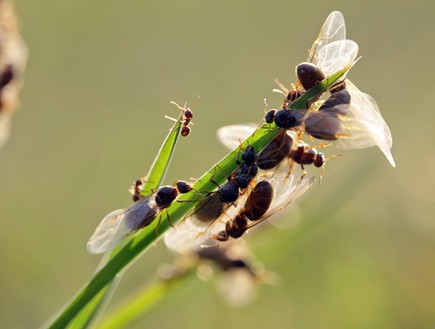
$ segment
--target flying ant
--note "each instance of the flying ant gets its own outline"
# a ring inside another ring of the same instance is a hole
[[[106,252],[116,247],[121,240],[132,233],[151,224],[154,220],[164,209],[168,208],[179,194],[186,193],[190,190],[187,182],[182,181],[178,181],[175,187],[169,185],[160,187],[152,194],[137,201],[132,205],[127,208],[115,210],[111,212],[104,217],[87,243],[87,248],[90,253],[94,254],[98,254]]]

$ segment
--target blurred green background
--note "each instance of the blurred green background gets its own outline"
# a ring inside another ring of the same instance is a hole
[[[86,254],[85,243],[102,217],[111,210],[129,205],[131,198],[127,191],[132,181],[146,173],[171,123],[163,118],[165,114],[175,116],[179,113],[168,101],[193,103],[197,95],[202,95],[196,108],[192,135],[180,142],[166,182],[199,176],[227,152],[215,139],[215,130],[225,124],[259,121],[263,112],[263,97],[272,107],[280,105],[281,97],[271,92],[276,77],[288,85],[294,80],[294,67],[306,58],[307,52],[329,12],[339,10],[344,13],[349,38],[358,42],[362,57],[349,76],[359,88],[375,97],[394,136],[393,154],[398,167],[394,170],[377,148],[346,152],[344,158],[331,160],[327,165],[322,185],[315,185],[300,203],[302,225],[319,221],[324,223],[292,243],[293,230],[279,230],[266,224],[260,234],[252,234],[249,239],[258,259],[281,277],[279,287],[263,286],[256,302],[242,309],[228,308],[213,290],[213,283],[191,282],[137,322],[134,328],[262,328],[266,327],[289,328],[435,328],[435,250],[433,146],[435,141],[433,99],[435,88],[433,59],[435,23],[433,18],[435,7],[432,1],[330,1],[207,1],[44,1],[16,0],[16,6],[22,21],[22,32],[30,50],[21,110],[14,116],[12,138],[0,152],[0,319],[2,328],[35,328],[66,303],[91,276],[100,258]],[[109,306],[114,306],[152,277],[158,265],[172,258],[161,242],[130,268]]]

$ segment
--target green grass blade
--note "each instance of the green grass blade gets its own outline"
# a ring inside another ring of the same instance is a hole
[[[143,190],[141,193],[142,196],[147,196],[160,186],[165,177],[167,171],[169,167],[174,151],[180,136],[181,130],[182,125],[183,113],[181,113],[178,119],[170,131],[163,143],[149,171],[148,172],[146,180],[144,184]]]
[[[173,225],[184,216],[204,198],[192,192],[180,196],[178,200],[187,202],[173,202],[171,206],[160,215],[147,227],[139,232],[122,247],[118,248],[114,251],[113,256],[103,268],[95,274],[87,284],[47,328],[65,328],[70,322],[86,305],[97,294],[108,284],[128,265],[151,246],[170,226],[168,217]],[[228,175],[237,169],[238,165],[236,161],[239,154],[239,148],[236,148],[214,166],[200,178],[196,182],[193,186],[196,191],[211,192],[216,189],[216,185],[210,182],[210,177],[219,184],[223,184],[226,180]],[[282,131],[273,123],[263,125],[241,144],[242,149],[251,144],[258,153],[263,148],[275,137]],[[292,108],[302,108],[302,104],[307,104],[315,95],[320,95],[332,86],[341,77],[347,72],[349,68],[340,71],[318,84],[303,95],[293,104]]]
[[[95,329],[104,329],[127,328],[142,315],[153,308],[162,301],[167,298],[168,294],[182,287],[186,281],[195,277],[195,271],[191,270],[179,278],[171,280],[170,282],[158,279],[145,286],[128,299],[128,302],[122,305],[113,313],[111,312],[110,316],[102,320],[101,324],[97,325]]]
[[[147,175],[148,178],[144,184],[142,195],[148,195],[160,186],[169,167],[171,159],[180,136],[183,116],[181,113],[178,119],[171,128],[158,153]],[[73,329],[78,329],[87,328],[102,309],[104,304],[108,302],[111,292],[113,292],[118,281],[123,277],[120,273],[100,291],[82,310],[71,322],[68,328]],[[107,262],[107,258],[105,256],[98,267],[104,266]]]
[[[116,285],[113,280],[101,290],[82,310],[71,322],[68,326],[69,329],[78,329],[87,328],[102,309],[104,305],[108,300],[112,291],[113,291]]]

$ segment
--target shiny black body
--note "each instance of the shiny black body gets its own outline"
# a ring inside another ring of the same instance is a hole
[[[330,89],[331,94],[327,100],[321,105],[318,111],[309,112],[305,120],[305,131],[313,137],[323,140],[333,141],[338,139],[343,131],[343,125],[342,116],[347,115],[350,109],[351,100],[351,96],[345,86],[344,82],[343,82]]]
[[[234,182],[230,182],[218,188],[218,193],[220,201],[224,203],[230,203],[234,202],[238,199],[239,195],[239,189],[238,185]]]
[[[276,110],[272,109],[267,112],[266,113],[264,118],[265,118],[266,123],[270,123],[269,124],[273,122],[274,121],[274,117]]]
[[[162,209],[169,207],[173,201],[174,201],[178,194],[178,192],[177,188],[167,185],[169,186],[163,186],[158,189],[156,193],[155,200],[156,203],[159,208]]]
[[[182,129],[181,130],[181,136],[185,137],[189,135],[191,131],[191,129],[189,126],[190,123],[193,117],[193,113],[189,108],[185,108],[184,111],[183,116],[184,116]]]
[[[299,64],[296,69],[296,72],[298,79],[302,86],[306,91],[310,89],[323,80],[325,77],[322,71],[315,65],[311,63],[306,62]]]
[[[276,137],[258,154],[257,159],[257,165],[260,169],[267,170],[271,169],[277,166],[284,158],[288,156],[292,146],[292,139],[284,130]]]
[[[226,223],[225,230],[214,236],[214,238],[220,241],[226,241],[230,238],[240,238],[246,231],[250,227],[249,222],[250,221],[254,222],[260,220],[265,215],[269,208],[273,199],[273,187],[268,181],[260,181],[254,188],[249,195],[243,209],[239,212],[235,218]]]
[[[192,186],[187,182],[182,180],[178,180],[177,182],[176,180],[176,186],[179,192],[179,193],[184,194],[190,192],[192,190]]]
[[[326,161],[323,153],[319,152],[314,148],[307,145],[299,145],[298,148],[290,153],[290,158],[297,163],[301,165],[302,169],[304,169],[304,165],[309,165],[314,164],[315,167],[322,167]]]
[[[301,126],[305,117],[305,111],[290,109],[281,109],[276,112],[274,116],[274,120],[277,126],[281,128],[286,129],[294,128],[300,126]]]

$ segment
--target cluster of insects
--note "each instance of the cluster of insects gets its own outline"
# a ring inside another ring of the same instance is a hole
[[[204,194],[201,202],[172,228],[166,232],[164,239],[167,246],[182,253],[191,253],[201,247],[215,246],[224,241],[240,238],[250,229],[258,225],[305,193],[314,183],[317,176],[307,174],[306,166],[323,168],[328,158],[317,148],[329,146],[322,142],[333,142],[338,147],[344,149],[364,148],[377,145],[394,167],[394,161],[391,154],[392,138],[388,127],[382,117],[375,101],[369,95],[362,93],[345,76],[319,98],[308,100],[305,109],[293,109],[292,104],[306,92],[331,75],[343,69],[350,69],[357,59],[358,47],[356,43],[346,39],[344,19],[341,13],[333,12],[327,19],[309,52],[308,60],[296,67],[297,82],[288,89],[281,85],[281,92],[285,97],[280,109],[267,111],[262,125],[268,125],[273,129],[280,129],[279,133],[268,145],[258,152],[251,146],[241,147],[241,142],[256,131],[257,127],[250,125],[238,125],[222,127],[218,132],[218,137],[224,145],[232,149],[239,147],[239,153],[236,171],[225,174],[226,182],[220,185],[210,180],[217,188],[215,192]],[[88,250],[92,253],[103,253],[113,248],[126,236],[148,225],[173,202],[177,202],[178,195],[190,192],[202,194],[185,181],[179,181],[173,186],[162,186],[149,196],[143,197],[141,193],[142,180],[138,180],[133,187],[134,204],[127,208],[113,211],[104,218],[88,242]],[[182,136],[188,136],[193,113],[186,105],[179,108],[183,111]],[[307,135],[310,141],[321,140],[315,147],[302,140]]]

